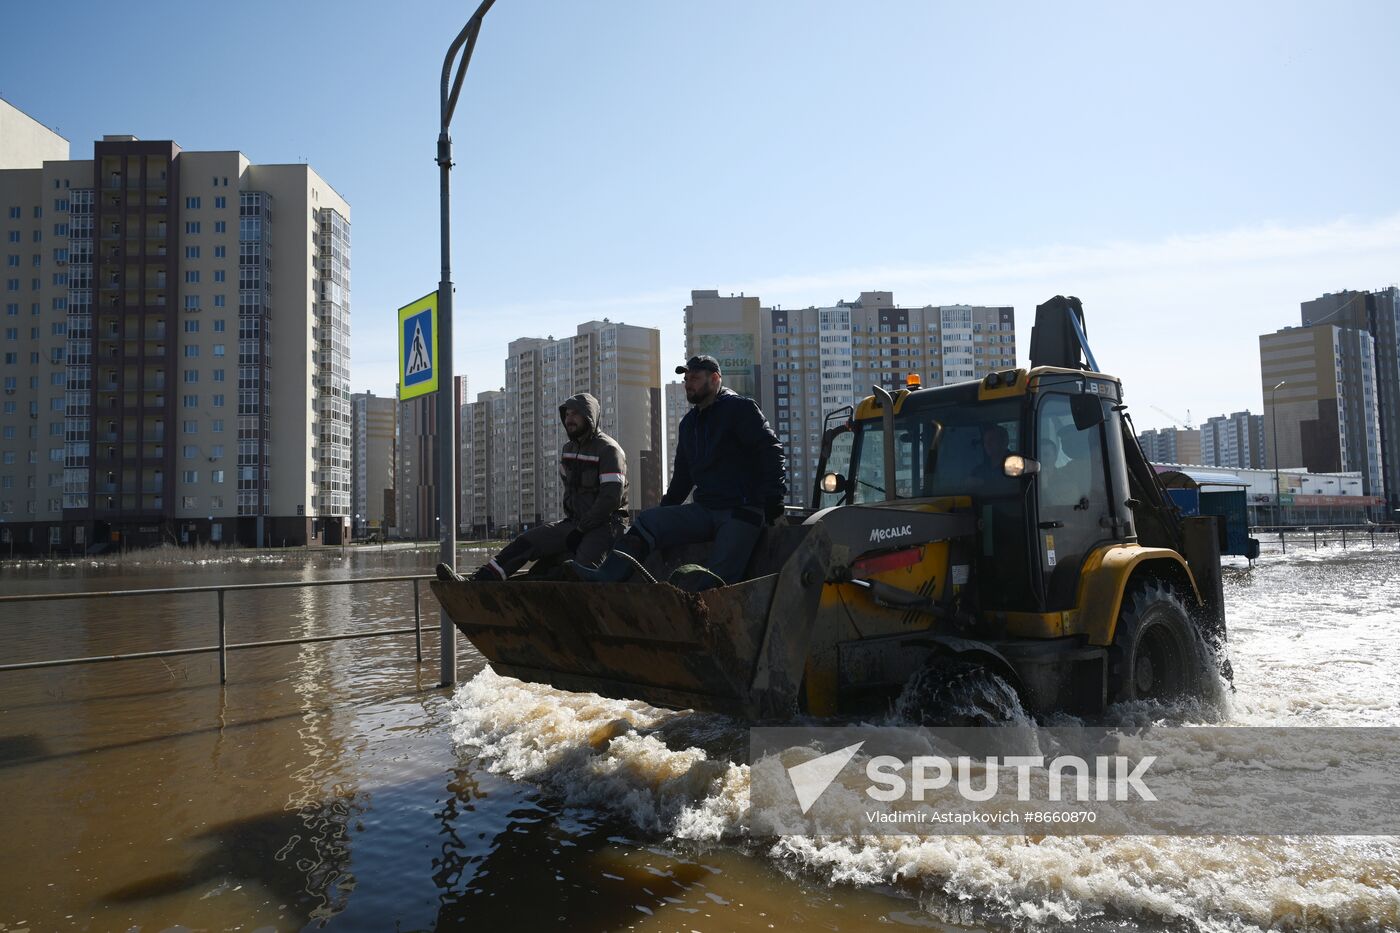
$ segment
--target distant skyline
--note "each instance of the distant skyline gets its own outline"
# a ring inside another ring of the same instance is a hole
[[[1121,376],[1139,429],[1170,424],[1153,406],[1193,420],[1261,405],[1257,335],[1299,323],[1299,303],[1329,291],[1378,288],[1400,280],[1400,191],[1391,100],[1400,65],[1379,43],[1400,28],[1400,7],[1386,3],[1185,3],[1163,8],[1088,3],[1011,9],[917,2],[672,4],[499,0],[486,21],[454,124],[454,278],[458,286],[457,357],[474,393],[500,386],[507,342],[521,336],[571,335],[579,322],[602,317],[661,329],[663,363],[682,354],[682,310],[696,287],[758,295],[767,306],[827,305],[865,290],[892,290],[899,304],[1014,304],[1023,361],[1036,304],[1059,292],[1084,299],[1091,343],[1104,368]],[[352,389],[393,393],[394,310],[433,288],[438,280],[436,141],[438,78],[444,51],[475,5],[420,2],[388,14],[371,2],[243,3],[236,18],[160,0],[133,18],[86,0],[8,8],[0,96],[68,138],[78,159],[104,134],[130,133],[199,150],[240,149],[258,163],[309,161],[352,205]]]

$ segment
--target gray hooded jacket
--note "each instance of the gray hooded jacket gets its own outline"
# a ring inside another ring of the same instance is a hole
[[[558,407],[561,421],[570,409],[582,414],[588,423],[588,432],[579,440],[568,439],[561,452],[560,472],[563,485],[563,505],[566,516],[573,521],[578,529],[585,532],[605,524],[614,518],[626,519],[628,486],[624,451],[614,439],[598,430],[600,404],[591,394],[582,393],[571,397]]]

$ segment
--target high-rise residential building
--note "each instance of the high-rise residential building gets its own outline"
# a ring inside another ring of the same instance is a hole
[[[709,355],[718,361],[724,374],[724,383],[735,392],[753,398],[763,407],[768,400],[764,393],[763,365],[760,355],[763,327],[760,299],[755,296],[720,296],[717,290],[692,290],[690,304],[684,310],[686,356]]]
[[[1200,430],[1200,463],[1207,466],[1217,466],[1238,469],[1259,469],[1264,467],[1263,451],[1264,447],[1263,416],[1251,414],[1248,410],[1206,419]]]
[[[1382,485],[1375,488],[1373,494],[1386,496],[1391,514],[1400,507],[1400,287],[1391,286],[1367,292],[1344,291],[1302,303],[1301,314],[1303,326],[1332,325],[1366,331],[1372,338],[1374,345],[1374,379],[1377,397]],[[1363,371],[1360,381],[1364,384],[1366,375]]]
[[[911,374],[917,374],[925,387],[978,379],[990,370],[1016,366],[1016,337],[1013,308],[953,305],[906,308],[895,305],[891,291],[862,292],[857,302],[840,301],[833,307],[762,310],[760,369],[764,374],[763,396],[771,401],[764,409],[788,456],[789,503],[805,505],[810,502],[825,416],[868,395],[875,384],[891,389],[903,386]]]
[[[0,516],[5,536],[32,550],[197,541],[282,545],[341,541],[352,513],[349,364],[349,205],[307,165],[253,165],[241,152],[186,152],[173,142],[110,136],[96,142],[91,161],[46,157],[40,165],[0,168],[0,234],[5,250],[3,354],[4,403],[0,411]],[[37,143],[4,144],[6,161],[16,149],[43,150]]]
[[[1138,440],[1148,461],[1155,463],[1189,464],[1198,465],[1202,463],[1202,432],[1197,429],[1184,429],[1172,427],[1143,431],[1138,434]]]
[[[459,521],[462,533],[477,539],[492,537],[496,532],[496,516],[504,513],[498,509],[496,487],[503,480],[504,472],[496,463],[506,436],[499,426],[504,419],[507,401],[504,389],[478,393],[476,400],[462,407],[461,462],[463,479],[462,508]]]
[[[397,404],[395,398],[376,396],[371,391],[352,395],[352,437],[353,441],[352,482],[353,534],[358,537],[383,534],[385,522],[385,492],[394,489]]]
[[[1315,473],[1356,471],[1362,474],[1365,495],[1382,496],[1379,411],[1374,340],[1367,330],[1316,323],[1308,327],[1292,327],[1260,336],[1261,384],[1264,402],[1265,465],[1302,466]]]
[[[691,408],[686,398],[684,384],[680,382],[671,382],[664,385],[663,390],[666,418],[666,436],[663,493],[665,483],[669,483],[671,472],[674,467],[674,459],[678,441],[680,421]]]
[[[453,436],[448,443],[457,444],[457,457],[462,453],[456,436],[461,420],[462,402],[467,398],[467,376],[455,376],[451,394],[439,390],[398,402],[398,415],[394,488],[396,520],[393,536],[413,540],[428,540],[441,538],[440,468],[438,414],[440,404],[454,404]],[[454,488],[459,510],[462,496],[460,463]]]
[[[506,415],[509,437],[517,438],[515,470],[504,472],[506,510],[492,516],[496,525],[519,528],[553,520],[563,515],[557,458],[565,438],[558,405],[571,396],[586,391],[598,398],[601,408],[600,428],[618,441],[626,454],[629,474],[629,504],[633,512],[658,502],[662,489],[662,454],[658,449],[664,428],[660,384],[660,336],[658,330],[603,320],[581,324],[572,338],[522,338],[509,343],[506,365]]]

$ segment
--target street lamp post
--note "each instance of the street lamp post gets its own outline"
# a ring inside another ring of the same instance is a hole
[[[1286,384],[1286,380],[1282,380],[1272,388],[1270,405],[1272,416],[1273,449],[1275,465],[1275,506],[1277,511],[1276,516],[1280,524],[1282,516],[1281,489],[1278,448],[1276,391]]]
[[[434,364],[440,368],[437,425],[439,448],[439,529],[441,536],[441,562],[455,570],[456,523],[455,518],[455,390],[453,372],[453,332],[452,327],[453,293],[450,253],[450,172],[452,165],[449,126],[484,17],[496,0],[484,0],[449,47],[442,68],[440,90],[440,126],[436,161],[440,169],[440,225],[441,275],[438,292],[439,314],[438,358]],[[450,686],[456,682],[456,649],[455,628],[445,610],[440,610],[441,686]],[[461,57],[454,77],[453,65],[460,51]]]

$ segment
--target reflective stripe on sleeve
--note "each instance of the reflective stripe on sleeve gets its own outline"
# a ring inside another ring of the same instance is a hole
[[[613,483],[624,483],[624,474],[620,473],[602,473],[599,477],[600,484]]]

